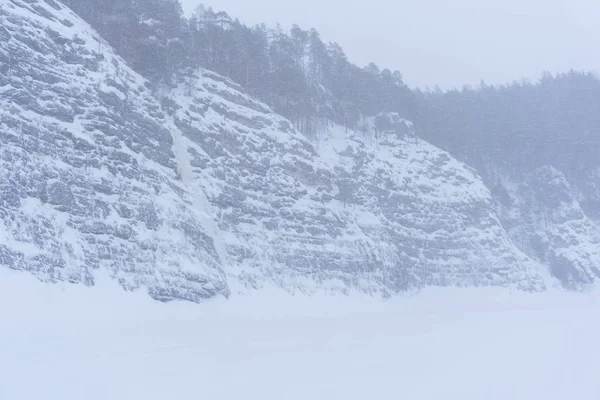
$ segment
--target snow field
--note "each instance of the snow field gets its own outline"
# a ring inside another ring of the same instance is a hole
[[[595,343],[600,333],[600,295],[596,293],[566,293],[557,291],[533,295],[499,289],[433,289],[384,302],[361,295],[349,297],[293,297],[273,289],[247,297],[219,299],[200,305],[181,303],[162,304],[149,299],[145,292],[126,293],[105,277],[97,287],[42,284],[26,274],[2,271],[0,277],[0,399],[12,400],[31,399],[142,400],[185,398],[228,399],[361,399],[382,397],[404,399],[600,399],[599,371],[600,349]]]

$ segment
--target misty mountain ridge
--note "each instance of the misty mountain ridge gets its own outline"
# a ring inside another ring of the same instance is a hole
[[[399,72],[352,66],[339,46],[322,43],[316,30],[304,31],[295,26],[290,33],[258,27],[251,28],[207,8],[184,20],[176,0],[155,0],[146,2],[66,0],[94,29],[56,0],[0,0],[0,72],[1,190],[0,199],[0,265],[33,273],[42,280],[94,284],[94,270],[105,269],[127,289],[145,287],[158,300],[182,299],[194,301],[276,285],[290,292],[363,292],[384,296],[428,286],[501,286],[537,291],[553,286],[556,280],[569,289],[582,289],[600,278],[600,119],[593,111],[600,101],[600,84],[591,74],[575,73],[545,77],[538,83],[442,92],[410,91]]]

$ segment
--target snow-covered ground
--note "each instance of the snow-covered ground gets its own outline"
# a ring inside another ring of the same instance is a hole
[[[292,297],[276,292],[262,292],[253,296],[219,300],[200,305],[178,303],[164,304],[150,300],[145,293],[126,293],[103,278],[97,288],[41,284],[26,274],[4,270],[0,272],[0,400],[31,400],[276,399],[478,399],[579,399],[600,399],[600,294],[571,294],[559,292],[531,295],[486,289],[434,289],[384,302],[365,297]]]

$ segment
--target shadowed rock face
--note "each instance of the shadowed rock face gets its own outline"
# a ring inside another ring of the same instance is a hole
[[[538,169],[527,177],[510,196],[510,205],[502,207],[500,211],[514,241],[522,247],[525,252],[547,266],[553,275],[559,279],[567,289],[578,290],[592,283],[597,282],[600,277],[600,227],[588,217],[574,196],[574,191],[563,173],[550,166],[545,166]]]
[[[364,122],[364,133],[348,132],[336,126],[323,127],[320,142],[310,142],[266,106],[243,93],[238,85],[205,70],[182,79],[177,87],[163,90],[159,103],[142,78],[129,69],[84,22],[57,2],[0,0],[0,70],[0,107],[0,265],[31,272],[43,280],[93,284],[95,269],[105,268],[126,288],[148,287],[151,295],[159,300],[180,299],[196,301],[218,295],[275,285],[290,291],[360,291],[387,296],[403,290],[435,285],[470,286],[509,286],[529,290],[544,289],[539,266],[515,247],[494,214],[490,194],[474,171],[433,146],[414,137],[408,124],[395,115],[382,115]]]
[[[153,297],[163,300],[176,299],[196,300],[229,293],[212,237],[205,233],[199,217],[204,213],[192,204],[192,198],[176,179],[172,136],[167,128],[164,114],[145,86],[146,82],[127,67],[86,24],[64,7],[55,2],[3,0],[0,9],[0,64],[3,71],[0,78],[0,264],[10,268],[29,271],[46,281],[61,280],[93,284],[93,270],[105,268],[128,289],[146,286]]]

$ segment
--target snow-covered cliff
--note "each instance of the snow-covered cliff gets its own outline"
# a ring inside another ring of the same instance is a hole
[[[183,134],[184,154],[191,167],[183,166],[196,188],[204,188],[215,215],[230,260],[226,269],[231,281],[251,287],[260,287],[268,281],[292,291],[339,290],[357,289],[387,295],[406,289],[434,285],[508,285],[537,291],[544,287],[539,265],[529,259],[512,244],[495,215],[490,194],[475,172],[446,153],[415,137],[407,124],[395,115],[383,115],[365,122],[364,131],[359,133],[336,126],[326,126],[321,130],[319,143],[313,143],[291,128],[290,124],[244,94],[236,84],[204,70],[181,81],[168,97],[175,123]]]
[[[506,191],[502,201],[498,201],[501,218],[514,241],[524,252],[546,266],[554,276],[560,280],[564,286],[570,289],[580,289],[600,280],[600,226],[587,215],[575,197],[576,190],[570,185],[564,174],[549,165],[538,169],[519,184],[505,182]]]
[[[172,135],[168,128],[167,119],[141,77],[130,70],[91,28],[65,7],[53,1],[0,0],[0,265],[32,272],[42,280],[93,283],[93,271],[104,267],[127,288],[146,286],[153,297],[160,299],[178,298],[195,301],[228,292],[220,259],[212,236],[208,234],[202,221],[208,218],[177,177]]]
[[[289,122],[243,92],[237,84],[208,71],[197,71],[182,78],[176,87],[155,92],[112,51],[102,39],[74,14],[53,0],[0,0],[0,265],[32,272],[42,280],[93,283],[93,270],[105,268],[128,289],[146,285],[154,298],[195,300],[274,285],[293,292],[348,292],[355,290],[384,295],[429,285],[477,286],[494,285],[541,291],[545,286],[543,268],[517,249],[495,215],[490,194],[475,171],[413,135],[409,124],[390,114],[364,122],[364,132],[352,132],[336,126],[323,127],[319,142],[311,142],[295,130]]]

